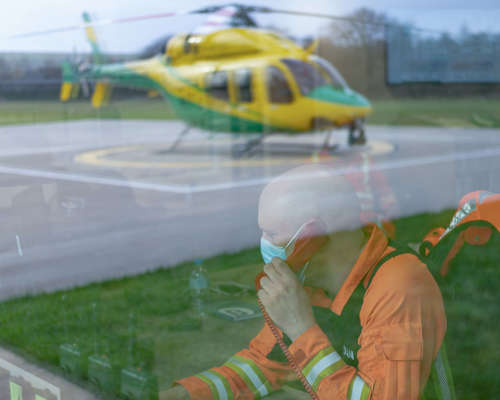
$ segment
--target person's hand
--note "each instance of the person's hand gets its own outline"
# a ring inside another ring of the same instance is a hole
[[[274,258],[270,263],[265,265],[264,270],[267,276],[263,277],[260,282],[261,288],[258,293],[258,296],[270,317],[281,330],[285,332],[293,342],[303,333],[315,324],[315,321],[310,302],[308,296],[298,278],[286,263],[282,260],[278,258]]]
[[[189,400],[190,398],[189,394],[188,393],[184,387],[180,385],[177,385],[165,391],[161,391],[159,394],[159,400]]]

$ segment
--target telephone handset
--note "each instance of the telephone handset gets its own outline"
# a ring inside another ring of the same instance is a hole
[[[325,224],[320,219],[313,219],[302,226],[295,240],[294,247],[291,254],[287,257],[285,261],[294,272],[298,272],[312,257],[319,249],[325,245],[328,240],[328,236]],[[266,274],[262,271],[257,276],[255,281],[256,289],[260,290],[261,286],[260,281]]]
[[[302,225],[295,240],[292,252],[285,261],[294,272],[298,272],[312,257],[319,249],[325,245],[328,240],[328,236],[326,227],[324,223],[316,218]],[[283,339],[274,323],[267,313],[260,299],[256,299],[267,324],[276,340],[289,362],[291,367],[295,372],[310,396],[314,400],[319,400],[316,394],[288,349]],[[266,274],[262,272],[257,275],[255,282],[257,290],[261,289],[260,281]]]

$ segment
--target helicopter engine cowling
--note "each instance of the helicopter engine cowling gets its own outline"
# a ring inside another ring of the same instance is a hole
[[[273,33],[253,29],[231,28],[217,31],[207,34],[184,34],[178,35],[171,39],[167,46],[166,53],[169,59],[175,64],[181,64],[188,63],[205,59],[210,59],[232,57],[240,55],[255,54],[260,52],[269,51],[279,45],[281,49],[285,42],[291,51],[299,49],[294,43]]]

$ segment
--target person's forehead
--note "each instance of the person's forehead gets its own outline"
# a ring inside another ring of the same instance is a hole
[[[296,175],[288,173],[268,184],[261,194],[259,204],[259,225],[262,230],[270,230],[296,229],[303,223],[312,218],[319,218],[323,219],[334,228],[337,224],[341,229],[345,224],[343,219],[355,219],[354,213],[359,213],[359,205],[353,199],[353,190],[343,177],[329,174],[322,170],[300,169]]]
[[[258,219],[259,227],[263,230],[269,231],[278,229],[283,223],[287,219],[283,215],[284,209],[279,206],[277,201],[268,201],[266,202],[260,202],[259,207],[258,215]]]
[[[303,223],[300,211],[294,205],[285,193],[278,191],[268,192],[262,196],[259,205],[259,211],[258,220],[260,229],[270,236],[278,237],[280,239],[290,238],[295,232],[299,225]]]

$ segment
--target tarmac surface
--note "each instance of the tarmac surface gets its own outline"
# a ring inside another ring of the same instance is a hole
[[[500,192],[500,131],[480,129],[451,129],[408,127],[368,127],[368,144],[349,148],[345,143],[345,132],[338,132],[336,146],[328,152],[320,152],[324,134],[311,134],[294,137],[276,134],[266,138],[263,146],[246,156],[232,157],[232,150],[241,145],[245,138],[192,130],[175,149],[170,148],[184,124],[174,121],[77,121],[72,122],[0,127],[0,211],[4,225],[0,235],[0,299],[53,290],[139,273],[162,266],[169,267],[181,262],[257,246],[260,236],[257,221],[258,198],[263,186],[274,177],[298,165],[321,162],[329,164],[335,173],[373,176],[371,184],[379,198],[389,193],[395,201],[390,210],[392,218],[455,207],[459,198],[468,191],[482,189]],[[0,398],[81,399],[96,399],[93,395],[55,374],[29,362],[5,349],[0,349]]]
[[[151,121],[93,120],[0,127],[0,211],[4,225],[0,235],[0,298],[54,290],[137,273],[186,261],[257,246],[260,235],[257,223],[257,207],[259,195],[265,184],[280,173],[304,163],[327,162],[339,173],[367,169],[383,175],[397,201],[392,217],[456,207],[459,198],[468,191],[482,189],[500,192],[500,134],[499,130],[371,126],[367,127],[368,144],[349,148],[345,143],[346,132],[335,133],[339,144],[327,154],[320,152],[325,133],[316,133],[298,136],[271,135],[251,154],[238,157],[231,156],[231,149],[247,139],[224,134],[212,134],[193,129],[175,149],[170,148],[184,125],[176,121]]]

